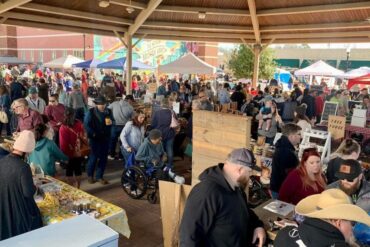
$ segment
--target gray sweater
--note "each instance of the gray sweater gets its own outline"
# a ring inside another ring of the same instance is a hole
[[[112,103],[107,107],[112,110],[113,116],[116,122],[116,125],[120,126],[124,126],[126,123],[132,119],[134,113],[134,109],[133,108],[127,101],[121,100],[120,101],[116,101]]]
[[[120,135],[120,139],[122,143],[122,146],[126,149],[130,147],[131,147],[136,151],[138,150],[140,145],[143,141],[144,135],[145,133],[144,126],[140,127],[134,126],[132,121],[128,121],[122,131]]]
[[[84,108],[86,105],[85,100],[81,91],[74,91],[70,93],[68,99],[68,106],[73,108],[74,109]]]

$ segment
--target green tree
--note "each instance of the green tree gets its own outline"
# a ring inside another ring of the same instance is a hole
[[[252,78],[253,76],[254,59],[254,55],[252,51],[245,45],[241,45],[232,51],[231,57],[229,61],[228,66],[233,72],[237,78]],[[266,79],[271,79],[277,66],[274,60],[274,53],[272,49],[266,48],[260,55],[259,74],[259,78]]]

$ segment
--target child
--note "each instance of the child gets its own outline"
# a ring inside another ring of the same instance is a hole
[[[166,160],[166,156],[163,148],[161,140],[162,140],[162,135],[161,131],[157,129],[152,129],[149,133],[148,137],[144,139],[144,142],[140,146],[136,154],[135,159],[138,161],[143,161],[146,166],[151,165],[162,168]],[[172,170],[165,167],[164,171],[168,173],[169,177],[177,183],[182,184],[185,182],[184,178],[175,174]]]
[[[266,122],[266,129],[264,130],[268,131],[271,127],[272,113],[271,109],[272,105],[272,101],[270,98],[266,98],[265,103],[265,105],[260,109],[259,116],[260,116],[259,121],[259,125],[258,127],[261,131],[264,122]]]

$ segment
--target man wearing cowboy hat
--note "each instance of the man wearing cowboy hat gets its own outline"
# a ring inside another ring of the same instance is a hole
[[[33,183],[32,174],[30,167],[24,160],[25,154],[30,153],[35,149],[35,137],[32,131],[24,130],[19,135],[14,144],[12,153],[3,158],[0,163],[0,236],[0,241],[32,230],[42,227],[42,220],[40,212],[35,202],[33,197],[35,193],[36,189]]]
[[[357,246],[353,235],[352,226],[353,222],[359,222],[370,226],[370,216],[364,210],[357,206],[353,205],[349,197],[342,191],[338,189],[330,189],[324,191],[320,194],[309,196],[299,202],[295,209],[297,214],[305,216],[305,220],[298,227],[288,226],[279,231],[274,242],[274,247],[327,247],[332,246],[338,247]]]
[[[88,179],[88,183],[95,183],[96,180],[104,185],[109,183],[103,177],[107,161],[111,132],[111,128],[115,121],[114,120],[111,110],[106,107],[106,98],[100,95],[94,101],[96,107],[89,109],[84,120],[84,125],[88,138],[89,138],[90,152],[87,169]],[[96,164],[97,162],[97,170],[94,178]]]
[[[362,170],[361,164],[356,160],[351,159],[349,160],[343,160],[339,168],[339,171],[334,174],[339,180],[328,185],[327,187],[328,189],[333,188],[337,188],[343,191],[351,198],[353,203],[358,206],[365,210],[366,212],[370,212],[370,183],[364,177]]]
[[[256,165],[252,151],[243,148],[232,150],[224,163],[207,169],[198,177],[201,181],[192,190],[187,200],[180,228],[180,247],[187,247],[198,246],[206,247],[231,246],[235,247],[250,246],[255,246],[262,247],[266,238],[265,230],[263,228],[263,224],[255,213],[248,208],[246,196],[244,189],[248,186],[249,178],[253,169],[260,170]]]

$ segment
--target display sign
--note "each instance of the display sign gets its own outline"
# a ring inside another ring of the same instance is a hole
[[[329,115],[328,128],[328,130],[331,134],[334,140],[344,138],[345,134],[345,130],[346,118],[341,116],[339,116]]]
[[[337,112],[338,107],[338,103],[334,102],[332,102],[326,101],[324,105],[323,112],[321,118],[321,122],[327,122],[329,119],[329,115],[333,115],[335,116]]]

